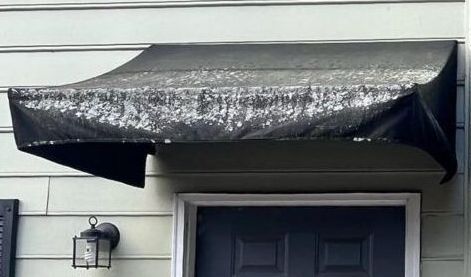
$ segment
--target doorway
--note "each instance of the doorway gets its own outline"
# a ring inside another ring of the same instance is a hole
[[[396,276],[419,277],[420,247],[420,195],[411,193],[395,193],[373,194],[356,193],[352,194],[289,194],[285,195],[273,194],[176,194],[172,277],[230,277],[296,277],[300,276],[327,277],[353,277]]]

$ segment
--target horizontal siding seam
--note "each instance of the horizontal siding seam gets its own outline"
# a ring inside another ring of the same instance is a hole
[[[101,51],[142,51],[146,49],[153,44],[108,44],[98,45],[91,44],[89,45],[85,44],[83,45],[63,45],[37,46],[33,45],[29,46],[0,46],[0,54],[8,53],[12,54],[19,53],[34,53],[53,52],[51,53],[60,52],[88,52],[92,51],[96,52]]]
[[[346,170],[342,171],[338,170],[332,170],[318,171],[314,170],[310,171],[285,171],[281,170],[271,171],[253,171],[249,170],[241,171],[188,171],[165,173],[149,172],[145,173],[147,177],[161,177],[190,176],[199,175],[203,176],[246,175],[275,174],[279,175],[312,174],[368,174],[372,175],[379,174],[381,175],[386,174],[443,174],[444,172],[440,170],[435,170],[431,169],[432,170],[365,170]],[[0,178],[5,177],[94,177],[93,175],[82,172],[74,172],[69,172],[0,172]],[[463,172],[457,172],[457,174],[461,174]]]
[[[463,3],[466,1],[460,0],[246,0],[244,1],[230,0],[224,1],[171,1],[133,2],[111,3],[72,3],[50,4],[20,4],[0,5],[0,12],[35,11],[55,11],[78,10],[92,10],[115,9],[145,9],[168,8],[182,8],[205,7],[259,6],[274,6],[297,5],[343,5],[360,4],[364,5],[373,4],[381,4],[428,3]]]
[[[147,43],[128,43],[106,44],[100,44],[58,45],[16,45],[0,46],[0,53],[46,52],[65,52],[88,51],[130,51],[143,50],[154,44],[152,41]],[[437,41],[456,40],[460,44],[465,44],[465,37],[450,37],[448,38],[418,38],[378,39],[370,39],[354,40],[350,39],[328,40],[300,40],[278,41],[231,41],[209,42],[197,42],[175,43],[156,43],[161,45],[170,44],[175,45],[183,44],[187,45],[216,44],[262,44],[285,43],[351,43],[374,42],[396,42],[419,41]]]
[[[45,216],[47,215],[45,210],[41,211],[32,211],[34,210],[26,211],[21,211],[20,209],[19,214],[21,216]],[[20,200],[21,202],[21,199]]]
[[[421,261],[423,262],[426,261],[426,262],[431,261],[464,261],[464,256],[457,256],[453,257],[449,256],[451,257],[421,257]]]
[[[173,216],[173,211],[52,211],[48,210],[47,216],[88,216],[92,214],[98,216],[121,216],[125,217],[130,216],[143,217],[141,216],[152,217],[166,217]]]
[[[84,217],[92,215],[101,216],[109,216],[132,217],[169,217],[173,216],[173,211],[104,211],[100,210],[80,211],[50,211],[50,209],[47,213],[44,211],[30,211],[20,212],[20,216],[50,216],[61,217],[65,216],[72,217]],[[421,217],[463,217],[464,213],[461,211],[441,211],[423,210],[421,213]]]
[[[48,214],[42,213],[34,213],[26,212],[20,213],[20,216],[25,217],[57,217],[87,217],[91,215],[113,217],[157,217],[155,218],[162,217],[173,217],[173,212],[168,211],[156,212],[158,211],[152,212],[139,211],[133,212],[118,212],[108,211],[110,212],[102,211],[95,211],[75,212],[71,212],[49,212]]]
[[[20,216],[48,216],[61,217],[65,216],[70,217],[85,217],[90,215],[109,216],[132,217],[169,217],[173,216],[173,211],[101,211],[97,210],[83,211],[50,211],[50,209],[47,213],[44,211],[30,211],[20,212]],[[464,215],[462,211],[431,211],[423,210],[421,213],[421,217],[463,217]]]
[[[406,175],[429,174],[434,175],[444,173],[441,171],[429,170],[431,171],[308,171],[298,172],[294,171],[290,172],[272,171],[256,171],[258,172],[250,171],[226,172],[185,172],[167,173],[147,172],[145,176],[148,177],[174,177],[193,176],[198,175],[202,177],[227,176],[245,176],[269,174],[280,175],[294,175],[298,174],[307,175],[349,174],[356,175],[377,175],[400,174]],[[69,171],[71,172],[0,172],[0,178],[20,178],[43,177],[55,177],[59,178],[64,177],[97,177],[83,172],[76,171],[78,172]],[[461,175],[463,174],[462,170],[459,170],[456,175]]]
[[[171,255],[117,255],[112,257],[113,260],[167,260],[171,260]],[[51,254],[45,255],[39,255],[41,254],[33,255],[29,255],[26,254],[22,255],[18,255],[17,254],[16,259],[32,260],[30,259],[37,260],[42,260],[46,259],[51,260],[68,260],[72,259],[72,255],[49,255]]]
[[[422,217],[462,217],[464,216],[464,212],[448,211],[422,211],[421,214]]]
[[[116,260],[170,260],[172,259],[171,255],[121,255],[111,257]],[[70,255],[30,255],[24,254],[26,255],[20,255],[16,256],[16,259],[25,260],[69,260],[73,257]],[[438,261],[464,261],[464,256],[445,256],[441,257],[437,256],[438,257],[421,257],[421,262]]]
[[[121,255],[119,256],[113,256],[113,259],[120,260],[171,260],[173,256],[169,255]],[[72,255],[28,255],[20,255],[16,256],[17,259],[24,260],[67,260],[72,259]],[[442,257],[438,256],[436,257],[421,257],[421,262],[440,261],[444,262],[449,261],[464,261],[464,256],[444,256]]]

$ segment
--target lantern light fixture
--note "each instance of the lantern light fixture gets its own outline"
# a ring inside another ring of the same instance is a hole
[[[98,225],[98,221],[95,216],[91,216],[88,221],[90,225],[90,228],[80,233],[80,236],[73,236],[73,253],[72,268],[106,268],[111,269],[111,251],[118,245],[120,238],[120,233],[118,229],[114,224],[108,223],[102,223]]]

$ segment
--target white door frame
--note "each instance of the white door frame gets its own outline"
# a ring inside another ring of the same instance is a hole
[[[420,277],[420,205],[421,197],[419,193],[340,193],[318,194],[246,194],[180,193],[175,195],[174,203],[173,241],[172,258],[172,270],[171,277],[194,277],[194,267],[197,207],[204,206],[325,206],[404,206],[406,211],[405,256],[405,277]]]

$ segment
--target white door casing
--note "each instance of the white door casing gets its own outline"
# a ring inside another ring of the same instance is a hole
[[[172,265],[171,277],[194,277],[195,244],[196,232],[196,220],[197,208],[201,206],[281,206],[287,207],[292,206],[404,206],[406,211],[405,254],[405,277],[420,277],[420,205],[421,197],[419,193],[340,193],[318,194],[220,194],[180,193],[175,195],[173,234]]]

